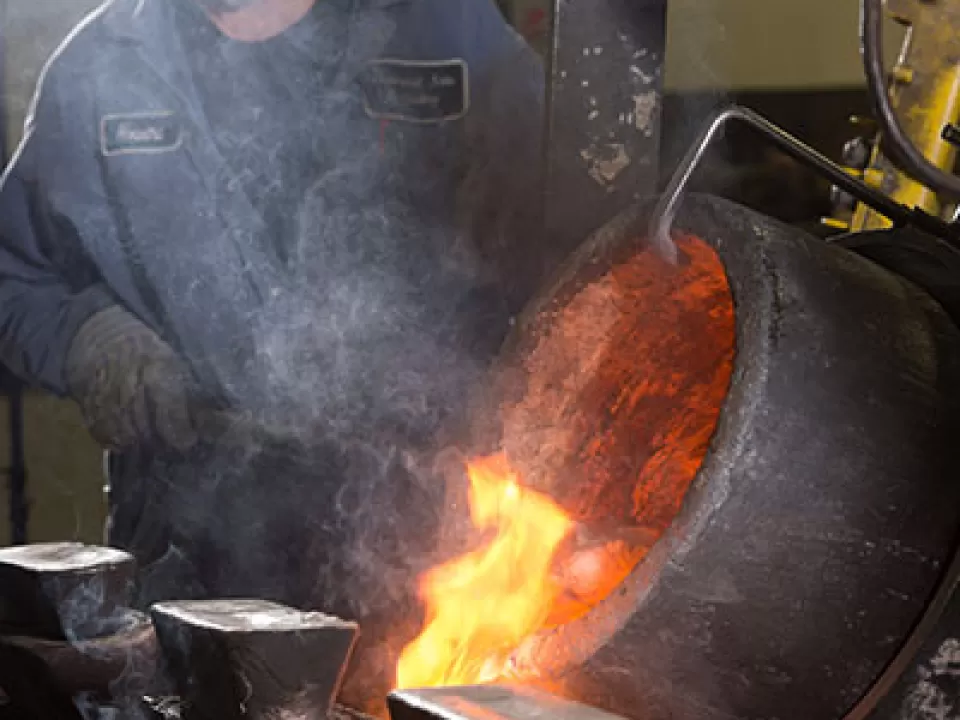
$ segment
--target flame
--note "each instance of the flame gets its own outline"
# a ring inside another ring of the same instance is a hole
[[[556,312],[539,315],[531,331],[537,342],[522,356],[523,378],[517,398],[508,377],[506,398],[498,409],[507,454],[530,474],[525,488],[503,454],[468,463],[471,514],[474,525],[494,538],[476,550],[422,576],[420,590],[427,614],[423,632],[403,651],[397,670],[398,688],[480,683],[501,680],[542,682],[559,646],[550,644],[548,653],[531,652],[551,638],[551,629],[586,617],[624,582],[673,523],[707,453],[730,382],[735,354],[735,311],[723,264],[707,242],[688,235],[677,241],[689,262],[668,269],[648,253],[638,253],[577,290]],[[549,493],[549,498],[530,489],[529,484]]]
[[[575,528],[572,519],[548,497],[521,486],[518,476],[510,467],[504,455],[497,455],[467,463],[471,520],[475,527],[494,534],[484,546],[427,572],[420,580],[420,593],[426,609],[426,624],[421,634],[401,653],[397,671],[397,688],[478,684],[493,681],[502,675],[511,654],[531,635],[545,627],[564,591],[552,568],[559,547]]]

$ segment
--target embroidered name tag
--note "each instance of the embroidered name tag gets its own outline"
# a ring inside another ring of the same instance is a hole
[[[371,61],[364,76],[363,88],[366,112],[371,118],[397,120],[418,123],[436,123],[459,119],[468,112],[470,102],[469,75],[466,62],[461,59],[434,61],[384,60]]]
[[[137,154],[170,152],[179,148],[183,140],[183,129],[179,117],[172,112],[139,113],[106,115],[101,120],[100,132],[102,153],[106,156],[124,154]]]

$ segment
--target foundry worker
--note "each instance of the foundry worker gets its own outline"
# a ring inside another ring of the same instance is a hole
[[[110,452],[110,543],[133,551],[141,565],[141,602],[195,595],[254,595],[353,616],[397,606],[399,587],[416,577],[412,561],[429,542],[438,489],[422,479],[431,448],[454,437],[465,397],[541,273],[538,253],[528,251],[536,224],[542,67],[488,0],[113,0],[75,29],[44,71],[22,143],[4,178],[0,198],[0,361],[44,390],[76,399],[93,434]]]

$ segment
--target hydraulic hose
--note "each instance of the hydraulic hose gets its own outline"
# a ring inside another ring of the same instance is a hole
[[[871,105],[882,136],[884,152],[894,164],[915,181],[951,199],[960,199],[960,177],[945,172],[928,161],[913,143],[904,130],[890,100],[883,60],[883,41],[882,37],[883,21],[882,0],[861,0],[860,27],[861,51]]]

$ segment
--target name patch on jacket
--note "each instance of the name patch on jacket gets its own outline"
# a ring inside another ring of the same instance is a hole
[[[469,76],[467,64],[461,59],[434,61],[419,61],[382,59],[370,62],[364,77],[363,87],[366,113],[374,119],[397,120],[418,123],[436,123],[459,119],[468,113],[470,101]]]
[[[183,128],[179,118],[174,112],[145,112],[141,113],[117,114],[106,115],[101,120],[100,136],[102,153],[107,155],[159,153],[173,151],[180,147],[183,140]]]

